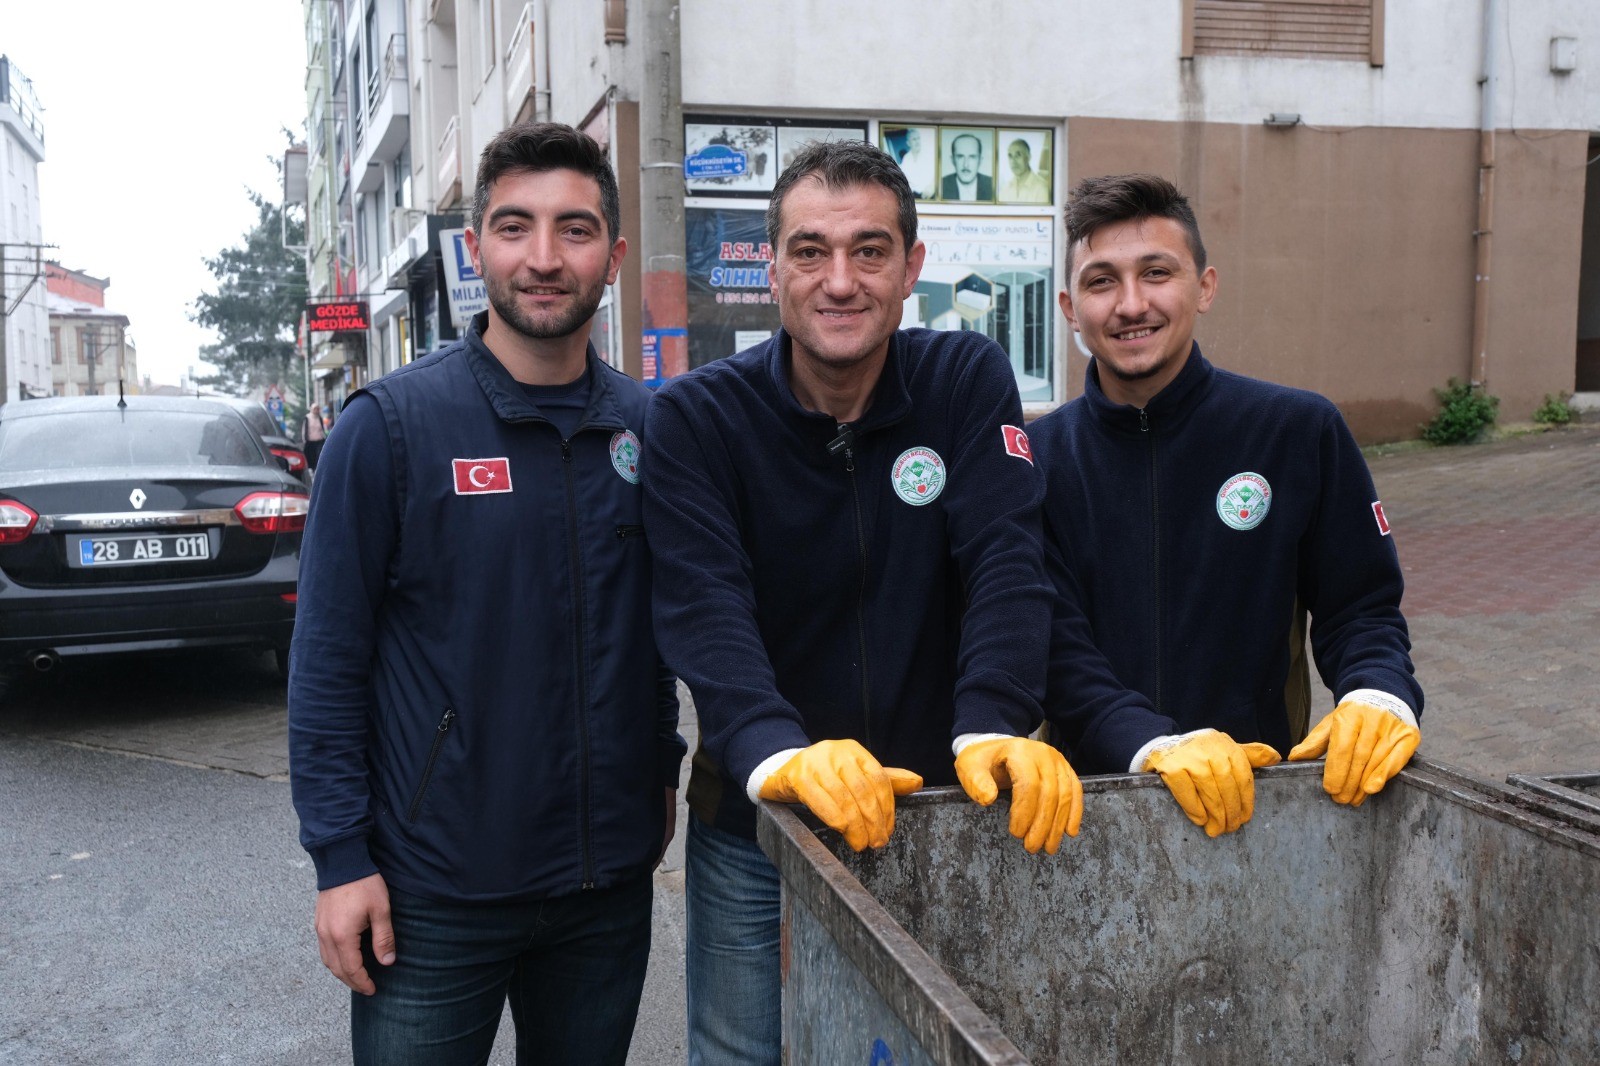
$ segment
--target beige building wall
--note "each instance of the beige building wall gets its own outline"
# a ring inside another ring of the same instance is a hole
[[[1172,177],[1194,201],[1211,262],[1219,271],[1219,296],[1197,334],[1210,360],[1228,369],[1323,393],[1339,405],[1363,442],[1408,439],[1437,409],[1431,390],[1471,374],[1478,133],[1474,130],[1278,127],[1070,118],[1067,137],[1068,183],[1092,175],[1148,169]],[[1586,135],[1544,132],[1534,135],[1500,134],[1489,374],[1490,392],[1502,398],[1502,419],[1526,420],[1545,393],[1572,389],[1576,302]],[[1082,355],[1073,353],[1069,393],[1081,392]],[[1552,279],[1563,279],[1561,293],[1547,291]]]

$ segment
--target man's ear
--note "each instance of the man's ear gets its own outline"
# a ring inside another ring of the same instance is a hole
[[[619,271],[627,250],[627,241],[619,236],[614,243],[609,256],[606,284],[611,285],[615,284]]]
[[[923,241],[919,240],[914,243],[907,256],[907,267],[905,281],[903,287],[902,300],[908,299],[920,277],[920,273],[924,265],[927,249]]]
[[[1216,270],[1213,266],[1208,266],[1202,273],[1200,277],[1201,296],[1196,307],[1197,314],[1206,314],[1214,299],[1217,291],[1218,277]]]
[[[1068,324],[1075,331],[1079,330],[1075,316],[1073,304],[1068,290],[1063,289],[1058,296],[1058,303],[1062,313]]]

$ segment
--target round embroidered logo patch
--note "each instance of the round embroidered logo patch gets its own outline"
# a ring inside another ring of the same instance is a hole
[[[614,434],[610,440],[609,449],[612,464],[619,475],[632,484],[639,484],[639,472],[640,442],[632,431],[623,431]]]
[[[1270,507],[1272,491],[1265,478],[1255,472],[1242,472],[1231,477],[1224,483],[1217,495],[1216,506],[1219,517],[1232,529],[1243,531],[1253,529],[1264,520]]]
[[[942,459],[931,449],[919,446],[908,449],[899,456],[892,467],[891,482],[895,492],[903,501],[914,506],[921,506],[929,503],[939,496],[946,482],[946,470]]]

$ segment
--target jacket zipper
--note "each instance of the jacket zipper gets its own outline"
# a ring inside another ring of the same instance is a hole
[[[872,751],[870,686],[867,654],[868,648],[865,629],[865,600],[867,592],[867,554],[853,451],[848,446],[845,451],[845,468],[850,480],[858,551],[858,561],[860,577],[856,610],[859,642],[862,710],[864,722],[863,735],[863,746]]]
[[[576,721],[580,746],[580,791],[581,837],[583,856],[583,890],[594,888],[594,878],[590,836],[590,749],[586,715],[587,703],[587,690],[584,666],[585,659],[583,634],[587,625],[579,577],[580,559],[577,525],[576,483],[570,439],[563,439],[561,444],[568,508],[568,535],[569,567],[575,622],[574,645],[574,673],[577,689]]]
[[[619,540],[626,540],[632,537],[641,537],[645,534],[645,529],[643,525],[634,524],[617,526],[616,535]]]
[[[445,738],[456,716],[454,710],[447,708],[437,727],[429,752],[423,773],[407,813],[407,823],[414,823],[418,816],[423,799]]]
[[[1159,545],[1160,528],[1159,517],[1160,513],[1157,480],[1157,464],[1155,436],[1151,431],[1147,410],[1141,407],[1138,412],[1140,432],[1145,435],[1148,441],[1150,479],[1153,589],[1152,604],[1154,629],[1153,642],[1155,657],[1155,683],[1154,704],[1157,712],[1162,713],[1163,665],[1161,645],[1162,623],[1161,600],[1161,565]]]

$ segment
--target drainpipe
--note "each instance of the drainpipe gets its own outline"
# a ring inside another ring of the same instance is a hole
[[[653,341],[657,362],[656,376],[666,378],[687,372],[687,310],[684,213],[683,144],[680,49],[680,5],[678,0],[643,0],[643,31],[638,37],[643,54],[639,117],[641,281],[643,303],[642,326],[647,342]]]
[[[534,69],[535,121],[548,123],[552,117],[549,58],[549,22],[547,0],[533,0],[534,14]]]
[[[1489,322],[1495,193],[1496,141],[1496,107],[1498,83],[1498,65],[1496,31],[1500,16],[1501,0],[1485,0],[1482,41],[1483,63],[1480,82],[1481,104],[1478,174],[1478,221],[1474,234],[1476,245],[1475,281],[1473,304],[1472,350],[1469,382],[1487,391],[1489,378],[1488,363]]]

